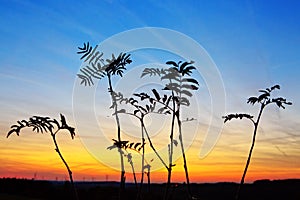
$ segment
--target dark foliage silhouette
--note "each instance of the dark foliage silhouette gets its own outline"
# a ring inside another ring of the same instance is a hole
[[[280,97],[273,98],[272,99],[271,94],[275,89],[280,89],[280,85],[275,85],[270,88],[266,88],[265,90],[259,90],[260,94],[259,96],[249,97],[247,103],[248,103],[252,105],[259,104],[260,108],[256,120],[253,120],[254,116],[253,116],[249,114],[231,114],[224,116],[223,115],[224,121],[224,123],[233,119],[246,119],[250,120],[253,124],[254,128],[252,142],[247,160],[243,174],[241,180],[239,187],[237,191],[235,199],[238,200],[240,197],[240,192],[241,188],[244,183],[245,178],[250,162],[255,143],[257,131],[259,124],[263,111],[267,105],[271,104],[275,104],[280,108],[281,108],[285,109],[285,105],[291,105],[293,104],[285,99],[286,98]]]
[[[140,154],[140,152],[143,148],[144,149],[145,142],[142,143],[138,142],[137,143],[126,141],[120,141],[113,139],[112,139],[114,142],[112,146],[107,147],[107,149],[111,150],[115,148],[118,148],[125,151],[122,151],[122,155],[127,158],[128,162],[131,166],[134,178],[134,181],[137,189],[138,189],[138,185],[136,177],[135,169],[134,167],[133,158],[131,153],[129,153],[130,150],[136,152]]]
[[[19,136],[20,133],[23,128],[32,128],[32,131],[44,133],[45,132],[49,132],[51,136],[55,146],[55,150],[64,164],[67,169],[74,194],[75,198],[78,199],[77,191],[74,184],[72,174],[72,172],[59,149],[58,142],[57,144],[56,137],[57,133],[62,130],[67,130],[70,134],[71,138],[74,139],[75,133],[75,128],[72,127],[67,124],[66,120],[64,115],[60,114],[60,123],[55,119],[51,119],[50,117],[34,116],[26,120],[17,121],[17,124],[11,126],[11,130],[8,132],[7,136],[8,138],[11,134],[15,133]]]
[[[81,73],[76,75],[81,79],[81,84],[88,85],[94,85],[93,79],[101,79],[107,76],[108,82],[108,90],[110,94],[111,98],[112,104],[110,108],[114,110],[115,117],[117,128],[117,138],[120,143],[122,141],[121,136],[121,130],[120,121],[118,113],[119,113],[118,106],[114,95],[114,91],[112,83],[111,77],[115,75],[122,77],[124,70],[126,70],[126,65],[131,63],[130,54],[120,53],[116,58],[113,53],[111,59],[106,59],[105,62],[102,57],[103,53],[97,50],[98,46],[97,44],[94,48],[89,45],[89,43],[85,44],[85,42],[83,48],[79,47],[79,51],[77,53],[83,55],[80,59],[84,61],[85,67],[79,70]],[[121,148],[118,149],[120,156],[121,169],[120,186],[120,197],[121,199],[121,194],[125,187],[125,175],[124,160]]]
[[[192,71],[196,69],[193,65],[194,61],[188,62],[184,62],[180,61],[177,63],[173,61],[169,61],[165,63],[170,66],[168,69],[151,68],[147,68],[142,72],[141,78],[147,75],[152,76],[160,76],[162,80],[166,80],[168,81],[163,89],[164,90],[171,91],[171,96],[167,97],[168,96],[161,97],[158,92],[154,88],[152,91],[155,97],[158,102],[162,99],[165,106],[161,111],[168,110],[164,112],[168,112],[172,114],[172,119],[170,135],[169,153],[169,157],[168,178],[165,199],[169,199],[168,195],[171,182],[172,167],[174,167],[173,160],[173,145],[177,145],[177,141],[174,138],[174,131],[175,121],[176,119],[179,131],[179,138],[182,154],[187,185],[188,198],[191,199],[192,197],[190,188],[190,184],[188,170],[187,161],[184,148],[183,140],[182,127],[181,110],[181,106],[189,106],[190,104],[189,98],[193,96],[192,91],[198,89],[199,85],[198,81],[191,77]],[[141,97],[151,99],[145,93]],[[172,103],[169,107],[170,99]]]
[[[133,116],[139,120],[141,129],[141,139],[142,139],[141,143],[136,143],[136,144],[125,141],[124,145],[123,145],[125,149],[129,148],[134,150],[138,152],[139,154],[142,149],[142,163],[141,180],[139,190],[137,195],[137,199],[142,199],[141,194],[144,178],[144,172],[147,176],[148,180],[148,189],[149,191],[150,181],[150,172],[151,166],[147,160],[145,160],[145,134],[151,148],[164,166],[168,169],[168,167],[162,158],[157,151],[152,141],[146,128],[144,120],[147,115],[152,113],[161,114],[162,114],[161,108],[160,108],[156,104],[156,100],[155,102],[152,98],[148,104],[142,104],[137,100],[131,97],[129,98],[125,98],[122,93],[118,92],[119,93],[114,93],[114,94],[116,98],[117,102],[131,105],[131,112],[124,109],[119,110],[118,112],[121,113]],[[138,93],[133,95],[141,97]],[[144,171],[147,170],[146,172]]]

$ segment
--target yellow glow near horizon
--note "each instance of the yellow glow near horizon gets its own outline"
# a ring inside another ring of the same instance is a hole
[[[29,130],[21,133],[19,137],[13,135],[7,139],[2,137],[0,143],[5,144],[0,150],[1,156],[0,176],[5,177],[18,177],[33,178],[34,174],[40,179],[49,179],[54,180],[58,177],[59,180],[68,179],[67,171],[54,149],[54,147],[51,137],[46,133],[43,134],[33,133]],[[206,157],[202,159],[199,158],[199,153],[201,141],[195,142],[187,152],[188,163],[191,182],[208,182],[231,181],[238,182],[242,174],[247,157],[251,139],[251,132],[247,136],[235,135],[231,135],[224,132],[211,153]],[[273,179],[300,178],[299,150],[292,145],[280,145],[281,151],[273,144],[265,140],[260,136],[257,142],[248,172],[246,178],[246,182],[251,182],[257,179]],[[68,134],[61,134],[57,138],[61,151],[71,168],[73,172],[75,180],[106,180],[107,175],[109,180],[119,181],[119,172],[97,161],[85,148],[77,136],[73,141]],[[184,182],[185,178],[183,168],[182,160],[180,157],[175,163],[177,164],[173,169],[173,173],[172,180],[176,182]],[[159,170],[151,172],[151,182],[165,182],[167,178],[167,171],[163,168]],[[133,180],[131,171],[127,170],[127,180],[132,182]],[[119,164],[119,156],[116,155],[112,160]],[[100,151],[107,151],[105,147],[98,147]],[[243,141],[239,144],[229,141]],[[140,177],[139,170],[136,177]],[[225,127],[224,131],[228,131]],[[126,166],[129,163],[125,162]],[[133,162],[140,162],[138,160]]]

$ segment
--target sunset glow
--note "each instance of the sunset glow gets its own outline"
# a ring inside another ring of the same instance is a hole
[[[93,47],[113,36],[133,29],[147,27],[158,27],[172,30],[185,35],[201,45],[217,69],[225,92],[225,101],[214,105],[213,92],[205,76],[216,77],[215,71],[200,72],[195,75],[200,84],[199,90],[195,93],[190,107],[186,107],[183,118],[192,117],[197,119],[183,124],[189,171],[191,182],[240,182],[252,140],[253,128],[249,121],[233,120],[223,125],[223,118],[212,109],[224,105],[225,113],[250,113],[256,116],[259,108],[246,103],[248,97],[258,95],[258,90],[280,83],[281,89],[274,95],[281,95],[292,101],[293,105],[281,110],[275,105],[270,105],[264,112],[259,128],[254,151],[245,182],[252,182],[259,179],[279,179],[300,178],[300,86],[299,82],[300,68],[299,54],[300,50],[299,2],[289,4],[282,1],[269,2],[265,1],[194,1],[142,1],[121,1],[63,2],[49,1],[37,2],[29,1],[0,1],[0,34],[2,50],[0,54],[0,156],[0,177],[11,177],[46,180],[68,180],[68,174],[57,154],[50,133],[37,133],[28,128],[22,130],[20,136],[13,134],[7,139],[6,136],[12,125],[21,120],[36,115],[58,118],[61,112],[65,115],[70,125],[76,128],[76,137],[72,140],[69,133],[63,131],[58,134],[57,139],[61,151],[73,171],[75,181],[119,181],[120,177],[119,166],[120,162],[117,150],[107,150],[112,138],[117,138],[115,121],[107,88],[107,80],[101,80],[91,87],[81,85],[77,76],[83,64],[77,52],[77,47],[88,41]],[[115,86],[119,90],[132,87],[131,93],[152,87],[160,88],[161,79],[140,79],[142,69],[147,65],[156,66],[172,59],[177,60],[182,59],[180,55],[160,49],[154,50],[149,48],[145,50],[132,50],[131,54],[133,62],[129,66],[122,79],[113,79]],[[167,145],[169,141],[170,123],[170,116],[163,117],[152,114],[146,121],[155,145],[167,162]],[[140,141],[139,120],[121,115],[124,140]],[[151,183],[167,181],[167,172],[149,146],[147,146],[148,160],[154,169],[151,173]],[[172,182],[185,182],[183,163],[181,156],[177,156],[173,170]],[[210,62],[202,59],[203,54],[187,48],[187,54],[199,53],[202,62],[194,63],[201,69],[206,69],[204,65]],[[133,151],[137,175],[140,179],[141,163],[140,155]],[[125,159],[126,171],[126,181],[134,182],[130,164]],[[162,44],[172,47],[176,44],[168,44],[168,36],[158,38]],[[217,138],[210,150],[204,149],[210,138]],[[210,137],[206,134],[220,129],[220,135]],[[175,147],[175,155],[181,155],[179,145]],[[178,141],[177,128],[174,135]],[[113,44],[121,48],[123,44]],[[221,125],[213,123],[222,121]]]

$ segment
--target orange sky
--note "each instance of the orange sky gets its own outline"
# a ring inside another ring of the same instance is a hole
[[[0,150],[1,157],[0,176],[7,177],[33,178],[35,173],[37,179],[63,180],[68,178],[67,172],[63,164],[56,153],[50,136],[46,134],[36,134],[27,129],[18,137],[14,134],[9,138],[0,137],[0,143],[3,144]],[[238,125],[238,122],[234,122],[225,126],[218,142],[210,153],[205,158],[199,159],[199,152],[201,145],[201,134],[199,134],[190,148],[187,153],[190,176],[191,182],[202,182],[239,181],[243,171],[251,141],[251,131],[241,132],[238,130],[232,131],[232,127]],[[295,139],[287,143],[282,143],[278,140],[273,141],[273,144],[267,140],[268,134],[259,134],[250,166],[247,174],[246,181],[250,182],[259,179],[275,179],[300,178],[300,151],[297,147],[299,140]],[[70,166],[73,172],[75,180],[105,180],[108,174],[108,180],[115,181],[119,179],[119,172],[97,161],[85,148],[78,135],[73,141],[67,133],[61,133],[57,139],[62,152]],[[184,181],[184,175],[182,161],[178,159],[174,168],[173,175],[173,181],[180,182]],[[166,169],[162,169],[153,171],[151,177],[151,182],[165,182],[167,177]],[[117,166],[120,161],[116,151],[116,156],[111,160],[116,160]],[[133,181],[132,174],[127,174],[127,181]],[[106,147],[99,147],[99,151],[107,152]],[[140,162],[139,156],[136,156],[134,162]],[[125,162],[128,167],[126,171],[130,172],[129,164]]]
[[[54,149],[50,135],[33,133],[29,130],[23,130],[19,138],[12,134],[7,140],[6,135],[11,125],[22,119],[27,119],[33,115],[49,116],[57,118],[61,112],[66,116],[70,125],[75,126],[77,135],[73,141],[67,133],[60,133],[57,138],[62,153],[72,169],[75,180],[105,180],[107,174],[109,180],[119,180],[119,156],[115,150],[110,151],[106,149],[112,138],[116,138],[115,123],[110,109],[111,103],[107,88],[107,80],[103,79],[92,87],[81,86],[77,75],[83,63],[77,52],[77,47],[88,41],[93,46],[110,41],[112,45],[122,48],[115,52],[114,48],[104,55],[103,59],[110,58],[111,53],[122,51],[131,53],[133,60],[122,79],[113,79],[116,91],[133,93],[148,87],[163,88],[160,79],[147,82],[136,72],[151,64],[156,66],[170,60],[186,59],[195,61],[195,66],[200,69],[195,75],[200,84],[200,88],[195,95],[195,106],[191,106],[185,117],[197,117],[197,123],[191,122],[184,134],[185,144],[190,147],[187,153],[188,165],[192,182],[240,181],[252,138],[252,126],[246,121],[231,121],[225,124],[219,139],[207,156],[200,158],[200,152],[205,152],[201,146],[205,143],[207,130],[212,118],[220,121],[222,115],[233,112],[257,113],[257,107],[248,105],[246,101],[249,96],[257,95],[257,90],[279,84],[283,87],[278,93],[294,103],[285,110],[270,106],[265,110],[258,132],[257,141],[247,175],[246,183],[258,179],[273,179],[300,178],[300,92],[299,76],[300,72],[299,5],[276,1],[271,4],[267,1],[177,1],[141,1],[137,4],[133,1],[75,1],[71,4],[64,1],[2,1],[0,8],[0,35],[1,45],[6,48],[0,52],[0,177],[19,177],[58,180],[68,179],[67,171]],[[160,117],[153,117],[151,126],[155,145],[165,154],[168,152],[160,149],[168,144],[168,133],[163,128],[170,127],[160,122]],[[122,121],[122,131],[127,134],[123,139],[134,139],[133,129],[139,133],[138,124],[135,120],[126,120]],[[196,42],[196,49],[184,40],[180,41],[168,34],[161,34],[148,27],[157,27],[164,30],[171,30]],[[182,161],[178,159],[174,168],[173,181],[184,181]],[[168,177],[164,168],[152,172],[152,182],[165,182]],[[147,28],[151,34],[135,35],[129,40],[123,38],[123,34]],[[153,35],[159,44],[169,48],[153,48],[143,44],[154,41],[147,37]],[[142,46],[133,48],[137,39],[141,39]],[[153,163],[160,163],[155,156],[150,155],[150,159],[154,159]],[[121,36],[125,42],[111,41]],[[213,94],[227,93],[221,99]],[[138,164],[140,158],[138,154],[133,161]],[[212,109],[224,106],[227,111]],[[106,134],[98,137],[99,129]],[[132,177],[129,173],[126,180],[133,181]],[[155,130],[159,124],[163,130]],[[128,173],[131,168],[126,161]],[[203,46],[203,51],[199,51],[199,46]],[[180,55],[179,51],[183,51],[186,55]],[[219,83],[222,88],[215,88]],[[180,152],[177,146],[175,151]],[[148,146],[147,152],[151,152]]]

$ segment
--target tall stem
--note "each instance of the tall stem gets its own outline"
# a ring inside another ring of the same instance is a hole
[[[184,167],[186,179],[187,185],[188,198],[191,199],[191,194],[190,185],[189,176],[188,172],[187,161],[184,148],[182,132],[182,123],[180,119],[180,115],[178,111],[177,118],[177,120],[179,132],[179,139],[181,147],[182,155],[184,163]]]
[[[58,129],[55,133],[51,133],[52,138],[55,146],[55,151],[56,151],[63,162],[64,164],[67,169],[69,176],[73,192],[76,200],[80,199],[78,197],[77,191],[74,184],[72,175],[72,171],[71,170],[61,153],[58,146],[56,139],[56,133],[61,129]]]
[[[182,123],[180,117],[180,111],[181,105],[179,102],[178,106],[177,115],[177,121],[179,132],[179,138],[182,154],[184,165],[185,174],[186,178],[187,186],[188,198],[190,199],[192,198],[191,194],[190,185],[188,169],[187,165],[187,161],[186,157],[185,152],[183,141],[182,128]],[[179,96],[181,100],[182,94],[182,76],[180,76],[180,91]]]
[[[242,178],[235,197],[236,200],[239,200],[240,195],[240,191],[242,186],[244,183],[245,178],[250,162],[251,158],[255,143],[257,131],[259,123],[263,110],[266,104],[262,103],[261,104],[260,110],[258,115],[257,120],[254,124],[254,130],[253,135],[252,142],[249,153],[248,157],[243,174]]]
[[[167,165],[157,151],[153,144],[146,128],[144,122],[142,122],[142,125],[144,129],[146,135],[149,142],[149,144],[152,149],[161,162],[168,171],[168,167]]]
[[[135,182],[136,189],[138,189],[138,185],[136,177],[135,169],[134,168],[133,161],[131,160],[130,164],[131,166],[134,178],[134,182]]]
[[[140,119],[141,128],[142,144],[143,145],[142,148],[142,159],[141,168],[142,166],[141,173],[141,180],[139,189],[137,197],[137,200],[141,199],[141,195],[142,189],[144,178],[144,174],[145,158],[145,147],[144,142],[145,144],[144,134],[143,119],[143,115]]]
[[[150,179],[150,168],[149,166],[147,174],[148,186],[148,194],[150,191],[150,184],[151,186]]]
[[[119,116],[117,110],[118,112],[118,108],[116,100],[114,95],[114,91],[112,86],[111,77],[110,73],[107,74],[109,85],[109,90],[111,97],[112,103],[114,108],[115,116],[117,127],[117,132],[118,142],[121,142],[121,130]],[[119,199],[121,199],[122,193],[125,187],[125,171],[124,162],[123,153],[121,148],[118,148],[118,149],[120,156],[121,173],[120,182],[120,194]]]
[[[169,157],[169,162],[168,173],[168,177],[167,181],[166,188],[164,196],[164,199],[167,200],[169,195],[169,190],[171,183],[171,179],[173,163],[173,150],[174,132],[174,128],[176,113],[172,112],[171,130],[170,133],[170,140]],[[173,100],[172,101],[173,111],[175,111],[176,104],[175,103],[174,96],[175,98],[174,91],[172,91],[172,96]]]

